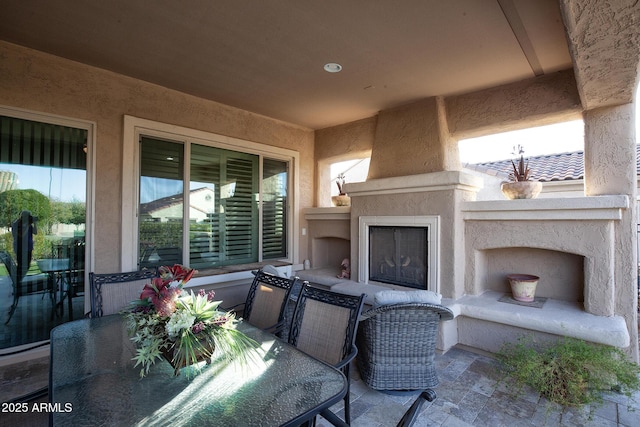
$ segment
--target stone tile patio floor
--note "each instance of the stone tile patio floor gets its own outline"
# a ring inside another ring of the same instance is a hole
[[[438,398],[433,402],[425,402],[414,427],[435,426],[459,427],[464,426],[485,426],[489,427],[508,426],[624,426],[635,427],[640,426],[640,392],[635,393],[633,401],[624,396],[613,392],[604,395],[604,404],[596,407],[571,408],[563,411],[558,405],[552,404],[531,390],[525,390],[515,395],[500,378],[495,359],[461,348],[455,347],[446,353],[436,357],[440,384],[435,389]],[[357,367],[351,368],[351,397],[352,427],[378,427],[395,426],[415,399],[417,394],[399,396],[387,394],[370,389],[360,378]],[[331,426],[326,420],[319,418],[316,426],[327,427]],[[338,404],[333,409],[339,416],[343,417],[342,404]]]
[[[593,409],[591,415],[588,407],[563,411],[559,407],[552,405],[530,390],[515,396],[500,379],[495,359],[454,346],[447,354],[435,356],[440,383],[435,389],[438,396],[433,403],[425,402],[414,427],[433,426],[459,427],[464,426],[510,427],[517,426],[640,426],[640,391],[636,394],[630,403],[625,396],[609,392],[604,397],[604,404]],[[370,389],[360,378],[355,363],[351,370],[352,427],[378,427],[395,426],[416,398],[417,394],[399,396],[387,394]],[[25,394],[47,384],[48,372],[48,357],[25,365],[20,369],[0,369],[0,402]],[[47,417],[39,414],[0,414],[0,426],[47,426]],[[317,427],[330,427],[326,420],[318,418]],[[342,403],[332,409],[342,418]]]

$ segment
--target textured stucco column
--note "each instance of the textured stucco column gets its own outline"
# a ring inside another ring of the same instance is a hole
[[[620,106],[599,108],[584,112],[585,130],[585,194],[591,196],[613,194],[626,194],[632,202],[628,210],[622,211],[622,219],[615,228],[616,251],[614,260],[615,282],[615,313],[625,317],[632,340],[630,352],[638,361],[637,322],[637,220],[636,205],[637,183],[635,109],[633,103]]]

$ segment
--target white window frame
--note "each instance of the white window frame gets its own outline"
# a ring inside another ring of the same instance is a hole
[[[289,162],[288,187],[289,197],[287,209],[290,219],[287,230],[287,241],[288,253],[287,258],[281,260],[292,264],[297,262],[299,239],[296,232],[299,224],[298,211],[299,153],[295,151],[213,133],[126,115],[124,120],[122,184],[122,219],[121,268],[123,272],[137,270],[139,187],[139,154],[138,143],[140,135],[167,139],[177,142],[199,143],[206,145],[229,150],[264,156],[270,158]],[[238,275],[221,275],[209,276],[208,280],[202,278],[192,279],[193,284],[221,282],[246,277],[249,272]],[[188,236],[185,232],[185,237],[184,247],[188,246]],[[260,221],[260,231],[262,226]]]
[[[94,219],[95,205],[95,156],[96,124],[95,122],[57,115],[12,107],[0,105],[0,115],[39,122],[82,129],[87,131],[87,149],[86,174],[86,207],[85,230],[85,249],[86,253],[85,268],[85,287],[88,291],[88,272],[93,271],[95,223]],[[90,299],[89,292],[85,292],[85,307],[90,307]]]

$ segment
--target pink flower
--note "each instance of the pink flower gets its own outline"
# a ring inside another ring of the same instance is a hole
[[[179,264],[175,264],[175,265],[171,267],[167,266],[162,266],[158,268],[159,275],[163,280],[167,282],[178,281],[185,283],[189,281],[192,277],[196,270],[189,268],[187,268]]]
[[[192,326],[192,328],[191,328],[193,333],[196,334],[200,333],[205,328],[205,324],[201,321]]]
[[[160,277],[161,278],[153,278],[150,284],[145,285],[139,299],[145,299],[149,298],[160,316],[165,317],[170,316],[176,309],[176,298],[181,294],[181,289],[176,287],[169,287],[169,283]]]

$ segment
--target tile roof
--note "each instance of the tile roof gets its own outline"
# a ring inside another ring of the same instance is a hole
[[[537,180],[543,182],[557,181],[576,180],[584,178],[584,155],[583,151],[582,151],[528,157],[530,171],[531,179]],[[512,166],[511,159],[473,164],[468,163],[463,165],[466,168],[480,172],[496,176],[501,176],[507,179],[512,171]],[[636,145],[636,164],[637,170],[640,170],[640,146]]]

